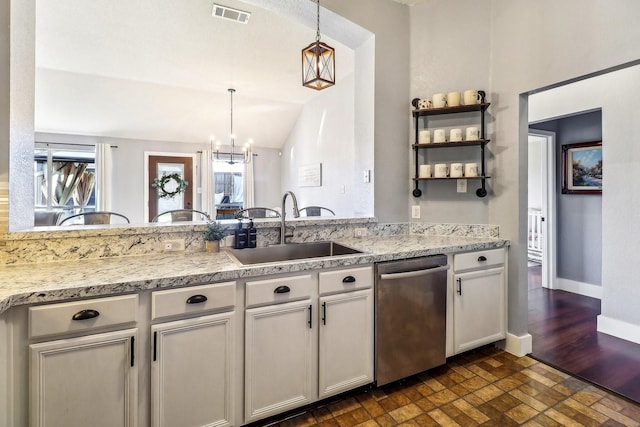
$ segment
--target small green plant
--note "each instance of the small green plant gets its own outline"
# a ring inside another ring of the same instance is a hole
[[[205,241],[219,241],[223,239],[226,231],[224,227],[215,221],[211,221],[207,223],[207,227],[203,233],[203,237]]]

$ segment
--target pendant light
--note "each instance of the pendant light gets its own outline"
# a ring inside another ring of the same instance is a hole
[[[320,41],[320,23],[319,19],[320,11],[319,0],[316,0],[317,6],[317,27],[316,40],[307,47],[302,50],[302,78],[303,86],[318,90],[322,90],[335,84],[335,50],[328,45]]]
[[[228,91],[230,94],[230,146],[231,148],[229,152],[219,152],[219,143],[216,143],[216,148],[214,152],[213,148],[214,138],[212,137],[210,141],[213,159],[215,161],[222,161],[232,165],[238,163],[250,163],[252,155],[250,141],[243,148],[242,152],[235,153],[235,135],[233,131],[233,95],[236,90],[229,87]]]

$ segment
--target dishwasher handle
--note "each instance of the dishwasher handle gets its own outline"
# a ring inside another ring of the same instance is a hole
[[[445,271],[449,269],[449,265],[440,266],[431,268],[406,272],[380,274],[380,280],[389,280],[421,276],[426,275],[433,274],[438,272]]]

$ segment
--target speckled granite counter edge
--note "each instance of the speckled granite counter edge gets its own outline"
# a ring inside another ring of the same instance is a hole
[[[359,239],[344,239],[339,242],[366,252],[362,254],[245,266],[241,266],[232,260],[224,251],[218,254],[193,253],[127,257],[77,262],[64,262],[45,264],[35,271],[27,265],[8,267],[0,270],[0,314],[14,306],[120,294],[155,289],[171,288],[269,275],[365,264],[444,253],[452,253],[499,248],[509,246],[509,241],[503,239],[438,236],[391,236]]]

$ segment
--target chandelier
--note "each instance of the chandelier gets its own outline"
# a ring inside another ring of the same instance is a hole
[[[319,0],[316,0],[317,6],[317,27],[316,40],[302,50],[302,76],[303,86],[318,90],[322,90],[335,84],[335,50],[328,45],[320,41],[320,26],[319,22],[320,11]]]
[[[224,162],[232,165],[238,163],[249,163],[252,157],[251,146],[251,139],[242,147],[242,151],[236,151],[235,136],[233,129],[233,95],[236,90],[230,87],[228,91],[230,95],[230,149],[228,152],[220,151],[220,141],[215,141],[215,151],[213,147],[215,137],[211,137],[210,140],[212,155],[212,161]]]

